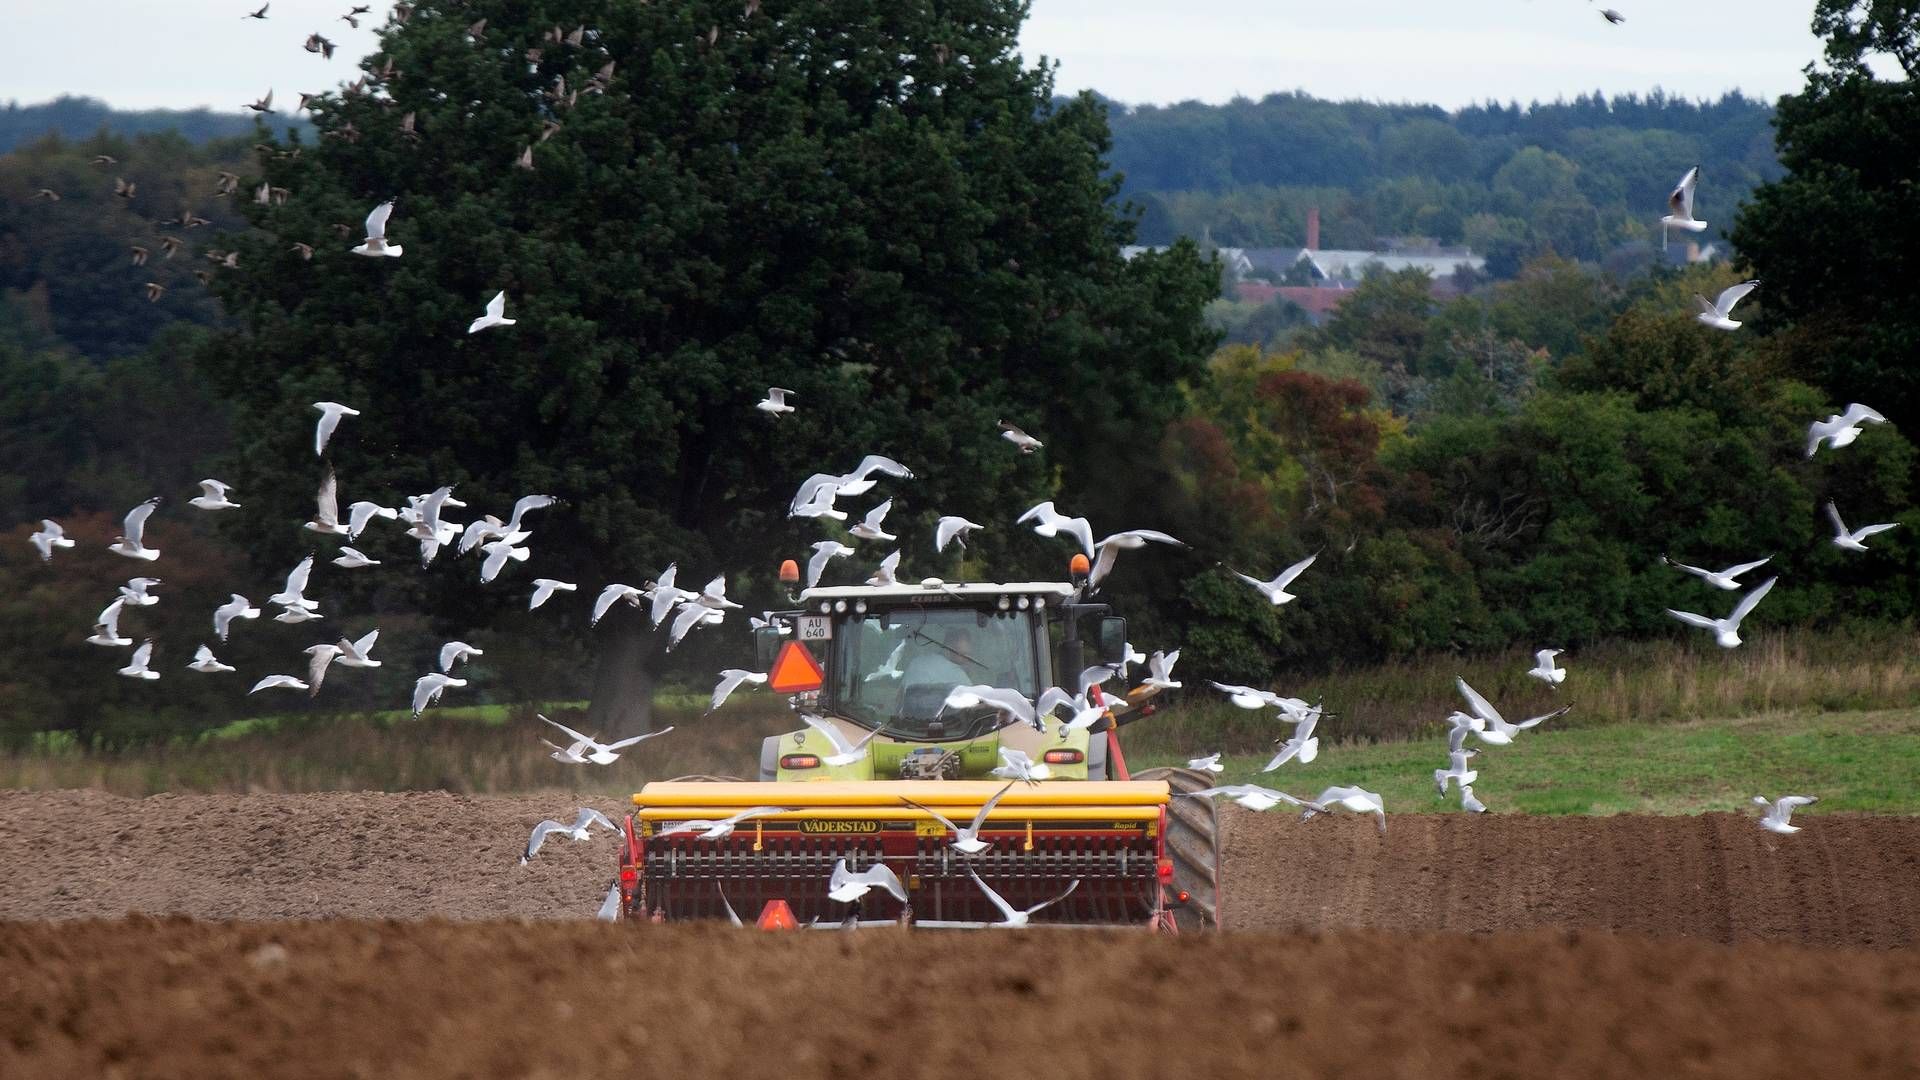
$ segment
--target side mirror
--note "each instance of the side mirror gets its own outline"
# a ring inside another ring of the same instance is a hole
[[[783,636],[777,627],[770,626],[754,629],[753,634],[755,649],[755,667],[761,671],[769,671],[778,654],[783,641]]]
[[[1126,618],[1117,616],[1106,616],[1101,619],[1098,636],[1098,651],[1100,659],[1103,663],[1121,663],[1125,660],[1128,637],[1128,624]]]

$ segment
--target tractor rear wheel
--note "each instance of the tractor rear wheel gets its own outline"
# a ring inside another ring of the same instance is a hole
[[[1188,901],[1173,908],[1174,921],[1181,932],[1193,932],[1220,927],[1220,867],[1221,839],[1217,809],[1212,798],[1181,797],[1185,794],[1214,786],[1216,778],[1210,773],[1186,768],[1162,767],[1133,773],[1134,780],[1165,780],[1171,791],[1165,849],[1173,864],[1172,892],[1186,892]]]

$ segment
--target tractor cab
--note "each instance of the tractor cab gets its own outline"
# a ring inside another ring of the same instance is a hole
[[[1092,662],[1119,662],[1125,653],[1126,620],[1106,615],[1107,605],[1078,603],[1075,586],[1064,583],[951,583],[930,579],[919,583],[815,588],[800,593],[798,609],[778,615],[775,626],[757,631],[762,663],[778,677],[785,649],[806,649],[819,668],[818,685],[795,694],[793,707],[832,725],[840,739],[811,726],[767,739],[762,751],[761,780],[982,779],[998,764],[1001,746],[1022,750],[1060,779],[1106,779],[1106,722],[1071,733],[1053,722],[1044,733],[984,705],[947,708],[949,692],[963,685],[1013,690],[1030,702],[1055,684],[1075,691],[1089,651],[1079,632],[1082,617],[1101,615]],[[1106,699],[1117,716],[1134,708],[1120,679],[1108,682]]]

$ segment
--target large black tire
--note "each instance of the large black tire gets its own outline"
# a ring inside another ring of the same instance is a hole
[[[1214,774],[1185,768],[1165,767],[1144,770],[1133,774],[1133,780],[1166,780],[1173,795],[1169,805],[1166,850],[1174,865],[1173,889],[1187,892],[1188,902],[1173,908],[1175,923],[1183,933],[1220,928],[1220,871],[1221,839],[1217,809],[1213,799],[1182,797],[1182,793],[1202,790],[1215,785]]]

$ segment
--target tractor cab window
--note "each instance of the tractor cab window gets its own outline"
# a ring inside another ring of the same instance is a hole
[[[834,683],[836,712],[861,724],[911,737],[964,738],[989,730],[995,722],[990,709],[941,710],[950,690],[959,685],[979,684],[1015,689],[1032,698],[1037,692],[1033,634],[1029,621],[965,609],[926,608],[878,612],[846,622],[840,629]]]

